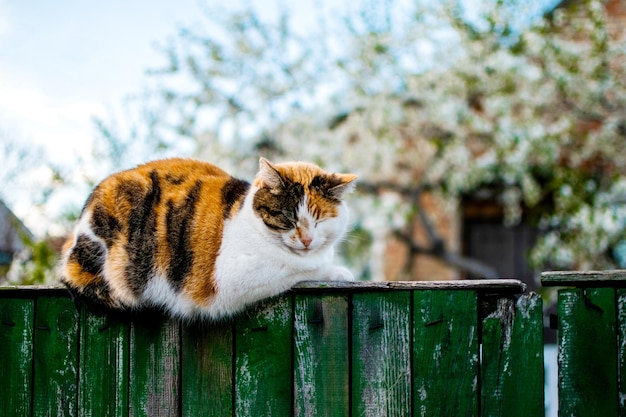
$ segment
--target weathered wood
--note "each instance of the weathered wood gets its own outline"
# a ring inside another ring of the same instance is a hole
[[[130,341],[129,413],[131,417],[137,416],[154,417],[178,416],[179,412],[180,330],[180,325],[177,321],[167,319],[156,313],[152,313],[136,318],[131,322]]]
[[[371,292],[354,294],[353,298],[352,321],[353,325],[352,334],[352,415],[378,417],[411,416],[411,312],[410,308],[411,294],[408,290],[395,292]]]
[[[230,320],[223,323],[192,323],[182,328],[182,417],[219,417],[232,415],[233,387],[233,324]]]
[[[30,293],[32,297],[36,296],[51,295],[57,295],[68,294],[67,288],[64,285],[58,284],[48,284],[26,285],[0,285],[0,293],[4,296],[11,296],[20,295],[20,293]]]
[[[617,328],[618,346],[617,344],[618,354],[618,415],[622,417],[626,417],[626,289],[617,289],[616,295],[617,297]]]
[[[549,271],[541,273],[541,281],[543,286],[557,286],[592,287],[596,288],[603,287],[613,287],[626,286],[626,270],[607,270],[603,271]]]
[[[21,287],[0,290],[0,376],[17,375],[18,390],[3,390],[0,394],[0,415],[49,415],[186,416],[359,415],[382,416],[428,415],[538,415],[542,386],[541,342],[541,309],[537,296],[522,296],[516,306],[512,298],[525,287],[517,280],[491,280],[487,281],[337,283],[320,281],[302,283],[285,295],[260,303],[234,320],[220,323],[186,323],[168,319],[156,312],[118,319],[76,310],[63,287],[48,286],[37,289]],[[21,364],[15,364],[11,351],[20,356]],[[624,362],[624,349],[620,347],[620,370]],[[623,372],[619,372],[619,388],[623,391]],[[479,342],[482,335],[483,346],[481,367]]]
[[[235,416],[286,416],[291,414],[292,404],[292,301],[292,297],[279,297],[261,303],[238,318],[236,324],[235,349],[236,353],[235,366]]]
[[[516,304],[516,314],[512,332],[509,352],[511,365],[507,378],[503,381],[504,385],[502,407],[502,416],[543,416],[545,412],[544,405],[545,401],[544,394],[544,370],[543,305],[541,296],[535,293],[520,296]],[[522,380],[524,387],[519,387]]]
[[[481,408],[481,416],[523,417],[544,416],[544,398],[542,305],[540,296],[536,294],[522,295],[517,302],[509,298],[499,298],[496,310],[483,321],[482,329]]]
[[[295,299],[294,338],[294,362],[295,394],[294,416],[326,416],[341,417],[349,415],[349,377],[348,296],[334,295],[297,295]]]
[[[0,386],[0,416],[31,416],[32,367],[33,355],[34,303],[34,299],[13,298],[9,299],[0,299]]]
[[[474,291],[414,291],[414,323],[413,390],[414,416],[470,416],[478,414],[478,402],[479,390],[478,371],[479,361],[477,296]]]
[[[38,416],[60,415],[70,417],[77,415],[78,369],[78,313],[74,305],[68,298],[60,297],[41,297],[36,300],[34,334],[33,415]]]
[[[78,413],[80,417],[117,416],[124,416],[128,415],[129,359],[129,321],[100,315],[96,315],[84,309],[81,312],[80,350],[79,399]]]
[[[617,416],[618,403],[617,384],[618,379],[617,368],[617,340],[615,324],[616,318],[616,308],[615,289],[609,288],[559,290],[558,316],[559,320],[558,344],[559,352],[559,416]]]
[[[437,281],[328,281],[304,281],[297,284],[290,290],[296,294],[310,292],[319,292],[323,293],[329,290],[338,291],[373,291],[396,290],[466,290],[507,292],[520,293],[524,292],[526,288],[525,284],[518,280],[510,279],[493,279],[489,280],[459,280]]]
[[[456,280],[434,281],[350,281],[346,282],[321,280],[303,281],[292,287],[291,292],[296,294],[316,292],[323,293],[329,290],[338,291],[373,291],[396,290],[464,290],[505,292],[522,293],[526,290],[526,285],[521,281],[514,279],[481,279],[479,280]],[[9,291],[13,293],[26,292],[35,292],[39,294],[62,295],[68,292],[64,286],[57,284],[52,285],[14,286],[0,286],[0,292]]]

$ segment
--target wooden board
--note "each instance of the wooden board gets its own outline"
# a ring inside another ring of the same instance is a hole
[[[618,401],[617,388],[617,361],[616,308],[615,289],[609,288],[598,289],[568,289],[559,291],[558,315],[559,319],[558,345],[559,351],[559,416],[617,416]]]
[[[243,314],[236,322],[235,341],[235,416],[286,416],[291,414],[292,396],[292,346],[292,297],[278,297],[264,302]]]
[[[378,417],[411,416],[411,312],[410,308],[411,294],[408,290],[394,292],[373,292],[354,294],[352,301],[352,370],[351,381],[352,415]]]
[[[33,358],[34,301],[32,299],[13,298],[0,300],[0,381],[4,381],[0,390],[0,416],[14,416],[18,417],[31,415],[32,364]]]
[[[99,315],[83,310],[81,316],[80,348],[79,397],[79,416],[89,417],[108,416],[124,416],[128,415],[129,363],[129,321]]]
[[[478,372],[479,360],[477,296],[474,291],[414,291],[413,380],[414,416],[470,416],[478,414],[478,402],[479,390]]]
[[[348,310],[348,297],[341,295],[296,295],[295,299],[294,330],[294,416],[326,416],[341,417],[349,415],[349,346],[348,331],[349,327]]]
[[[374,291],[397,290],[466,290],[507,292],[520,293],[525,291],[526,286],[523,282],[513,279],[486,279],[484,280],[458,280],[436,281],[304,281],[296,284],[291,290],[294,294],[315,292],[320,293],[325,293],[329,290],[335,291]]]
[[[180,324],[174,320],[169,320],[154,312],[131,321],[130,345],[129,416],[157,417],[174,416],[179,416],[179,386]]]
[[[329,290],[338,291],[370,291],[393,290],[465,290],[507,292],[521,293],[526,290],[526,285],[520,280],[502,278],[500,279],[446,280],[436,281],[336,281],[318,280],[304,281],[297,284],[289,291],[296,294],[315,292],[324,293]],[[51,295],[67,295],[67,289],[62,285],[54,284],[52,285],[39,285],[25,286],[21,285],[5,286],[0,286],[0,292],[23,293],[33,293]]]
[[[543,332],[542,319],[543,312],[541,298],[538,294],[522,295],[517,302],[509,298],[499,298],[496,310],[485,319],[482,326],[481,409],[481,416],[522,417],[544,416]]]
[[[68,417],[77,416],[78,370],[78,340],[79,316],[74,304],[66,297],[41,297],[36,300],[34,333],[33,410],[33,416],[48,416],[53,412],[57,415]]]
[[[214,324],[197,322],[182,327],[182,414],[185,417],[220,417],[232,415],[233,389],[233,323],[228,322]]]
[[[626,286],[626,270],[606,270],[602,271],[549,271],[541,273],[541,281],[543,286],[563,286],[586,287],[613,287]]]
[[[618,415],[622,417],[626,417],[626,289],[617,289],[617,325],[618,349],[618,388]]]

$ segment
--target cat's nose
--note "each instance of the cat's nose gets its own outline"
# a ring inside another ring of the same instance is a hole
[[[300,240],[305,247],[306,248],[308,248],[312,242],[312,237],[308,235],[304,235],[300,237]]]

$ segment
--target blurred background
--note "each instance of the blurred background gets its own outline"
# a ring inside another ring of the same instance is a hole
[[[208,1],[179,3],[153,1],[93,3],[70,0],[52,4],[0,1],[0,283],[52,283],[58,250],[93,186],[110,173],[156,158],[187,155],[217,164],[239,178],[252,179],[261,155],[276,161],[309,160],[329,170],[358,173],[360,181],[350,201],[355,227],[341,249],[342,258],[362,280],[437,280],[508,277],[522,279],[534,290],[538,272],[548,269],[600,269],[626,267],[626,52],[625,47],[626,1],[536,1],[453,0],[436,3],[418,0],[357,1],[344,5],[329,1],[275,2],[249,0],[217,6]]]

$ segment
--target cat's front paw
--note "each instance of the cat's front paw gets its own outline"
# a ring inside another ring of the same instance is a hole
[[[334,266],[328,271],[327,278],[330,281],[354,281],[354,276],[347,268],[338,266]]]

